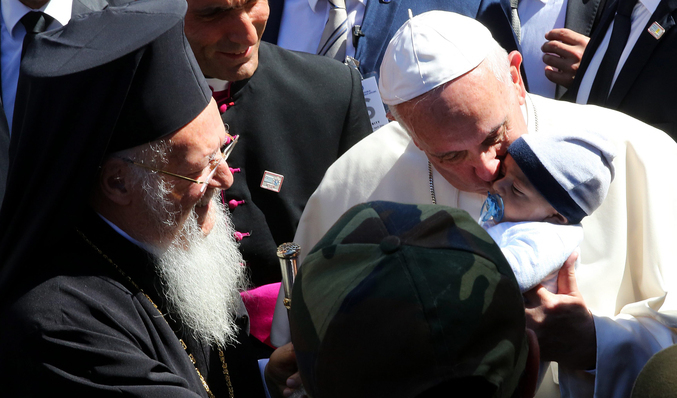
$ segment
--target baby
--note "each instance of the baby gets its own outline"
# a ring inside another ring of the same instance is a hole
[[[508,149],[508,154],[501,164],[500,178],[493,183],[492,192],[483,206],[480,223],[501,248],[513,270],[523,293],[541,283],[553,293],[557,290],[557,271],[582,241],[584,235],[580,221],[599,207],[605,198],[614,175],[613,159],[616,151],[613,143],[605,137],[587,131],[582,133],[552,134],[526,134],[514,141]]]

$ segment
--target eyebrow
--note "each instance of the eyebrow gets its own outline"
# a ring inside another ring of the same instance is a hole
[[[482,145],[488,146],[492,145],[496,143],[496,139],[499,135],[500,130],[504,127],[507,121],[507,116],[502,122],[491,130],[488,134],[486,138],[482,141]]]
[[[228,6],[222,5],[207,5],[203,8],[194,11],[199,15],[206,15],[214,13],[225,12],[238,9],[243,8],[252,3],[253,3],[259,0],[246,0],[243,4],[239,5],[232,5]]]

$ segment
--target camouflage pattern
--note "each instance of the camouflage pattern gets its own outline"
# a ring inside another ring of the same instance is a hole
[[[511,397],[525,365],[528,351],[523,300],[511,268],[492,239],[465,211],[436,205],[409,205],[381,201],[358,205],[346,212],[310,252],[301,267],[293,288],[290,316],[292,338],[306,391],[312,397],[413,397],[442,383],[449,384],[451,397],[459,379],[473,380],[473,386],[479,386],[474,396]]]

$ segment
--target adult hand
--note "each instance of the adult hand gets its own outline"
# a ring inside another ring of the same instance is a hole
[[[541,48],[544,54],[543,60],[546,65],[545,72],[546,77],[551,81],[559,85],[569,88],[579,68],[584,51],[589,41],[588,37],[566,28],[552,30],[544,35],[547,41]]]
[[[293,395],[296,397],[305,397],[305,395],[298,394],[299,390],[302,390],[302,384],[298,369],[296,362],[296,357],[292,343],[288,343],[275,350],[271,355],[264,373],[269,393],[275,397],[290,397]]]
[[[540,285],[524,294],[526,307],[527,327],[535,331],[539,341],[541,360],[546,361],[557,361],[560,365],[575,369],[589,370],[595,368],[596,358],[596,338],[594,321],[578,289],[575,277],[574,263],[578,255],[574,252],[567,260],[558,275],[558,294],[553,294]]]

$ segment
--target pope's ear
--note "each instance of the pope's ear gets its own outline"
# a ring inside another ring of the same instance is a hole
[[[517,51],[513,51],[508,54],[508,59],[510,66],[510,72],[512,83],[515,88],[518,98],[519,104],[522,105],[526,102],[526,90],[522,74],[521,73],[522,55]]]
[[[131,201],[131,191],[129,186],[130,176],[129,164],[120,158],[111,157],[105,161],[101,168],[101,173],[99,177],[98,186],[101,195],[105,197],[109,200],[119,205],[128,205]]]

